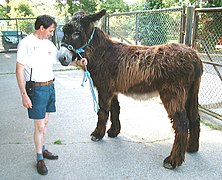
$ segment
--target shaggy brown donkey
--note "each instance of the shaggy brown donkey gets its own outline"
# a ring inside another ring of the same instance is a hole
[[[196,52],[192,49],[184,45],[178,44],[171,44],[155,46],[135,46],[117,42],[111,39],[101,30],[94,26],[94,22],[98,20],[107,12],[103,10],[98,13],[87,15],[82,11],[77,12],[73,17],[71,21],[63,27],[64,35],[62,42],[62,46],[59,51],[59,58],[62,65],[67,66],[73,61],[79,60],[83,57],[88,58],[88,63],[87,67],[93,80],[94,84],[98,91],[99,106],[97,126],[90,136],[93,141],[101,140],[104,137],[106,129],[106,124],[110,113],[111,127],[107,132],[109,137],[116,137],[120,132],[121,127],[119,118],[120,110],[118,99],[118,93],[140,98],[147,97],[146,95],[152,93],[158,93],[172,123],[172,126],[175,132],[175,138],[171,153],[163,162],[164,167],[171,169],[181,165],[185,158],[185,151],[192,152],[198,151],[199,145],[200,120],[198,112],[198,94],[201,77],[203,70],[202,63]]]

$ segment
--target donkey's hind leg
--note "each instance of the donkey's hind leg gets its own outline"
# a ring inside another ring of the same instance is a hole
[[[190,119],[189,124],[189,134],[187,148],[187,152],[193,153],[191,152],[197,152],[199,148],[199,143],[200,127],[200,118],[199,116],[195,119]]]
[[[181,111],[183,112],[177,112],[173,114],[172,118],[173,128],[175,131],[175,138],[174,142],[170,155],[164,160],[163,165],[164,167],[169,169],[173,169],[178,166],[180,166],[183,162],[185,158],[185,154],[187,142],[188,132],[189,121],[187,117],[186,111]]]
[[[119,118],[120,111],[119,100],[118,102],[118,97],[115,95],[112,99],[111,103],[111,107],[110,111],[111,115],[110,119],[112,124],[111,125],[110,129],[107,132],[109,137],[116,137],[120,132],[121,126]]]
[[[199,89],[200,79],[197,79],[196,81],[191,87],[189,91],[188,96],[186,103],[186,108],[187,114],[189,121],[189,134],[187,148],[187,152],[197,152],[199,148],[199,144],[200,126],[200,117],[198,113],[198,93]]]

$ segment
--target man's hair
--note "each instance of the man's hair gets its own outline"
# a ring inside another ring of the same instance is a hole
[[[53,25],[53,23],[56,28],[57,24],[54,19],[54,18],[48,15],[41,15],[37,17],[35,23],[35,30],[41,29],[40,28],[40,26],[42,26],[46,29],[52,25]]]

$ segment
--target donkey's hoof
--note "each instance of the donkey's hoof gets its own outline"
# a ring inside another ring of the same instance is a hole
[[[169,169],[175,169],[176,167],[177,166],[170,163],[170,158],[168,157],[164,160],[163,165],[163,167]]]
[[[198,151],[199,150],[199,146],[188,146],[186,150],[188,153],[194,153]]]
[[[94,141],[100,141],[102,139],[98,138],[94,137],[96,136],[91,135],[91,140]]]
[[[171,169],[175,169],[175,166],[174,166],[169,163],[164,162],[163,165],[164,168]]]
[[[119,132],[112,131],[110,128],[107,132],[109,137],[114,138],[118,136]]]

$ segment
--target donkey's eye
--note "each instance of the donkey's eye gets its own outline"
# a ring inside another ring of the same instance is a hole
[[[74,32],[72,35],[72,39],[77,39],[79,37],[80,33],[78,32]]]

